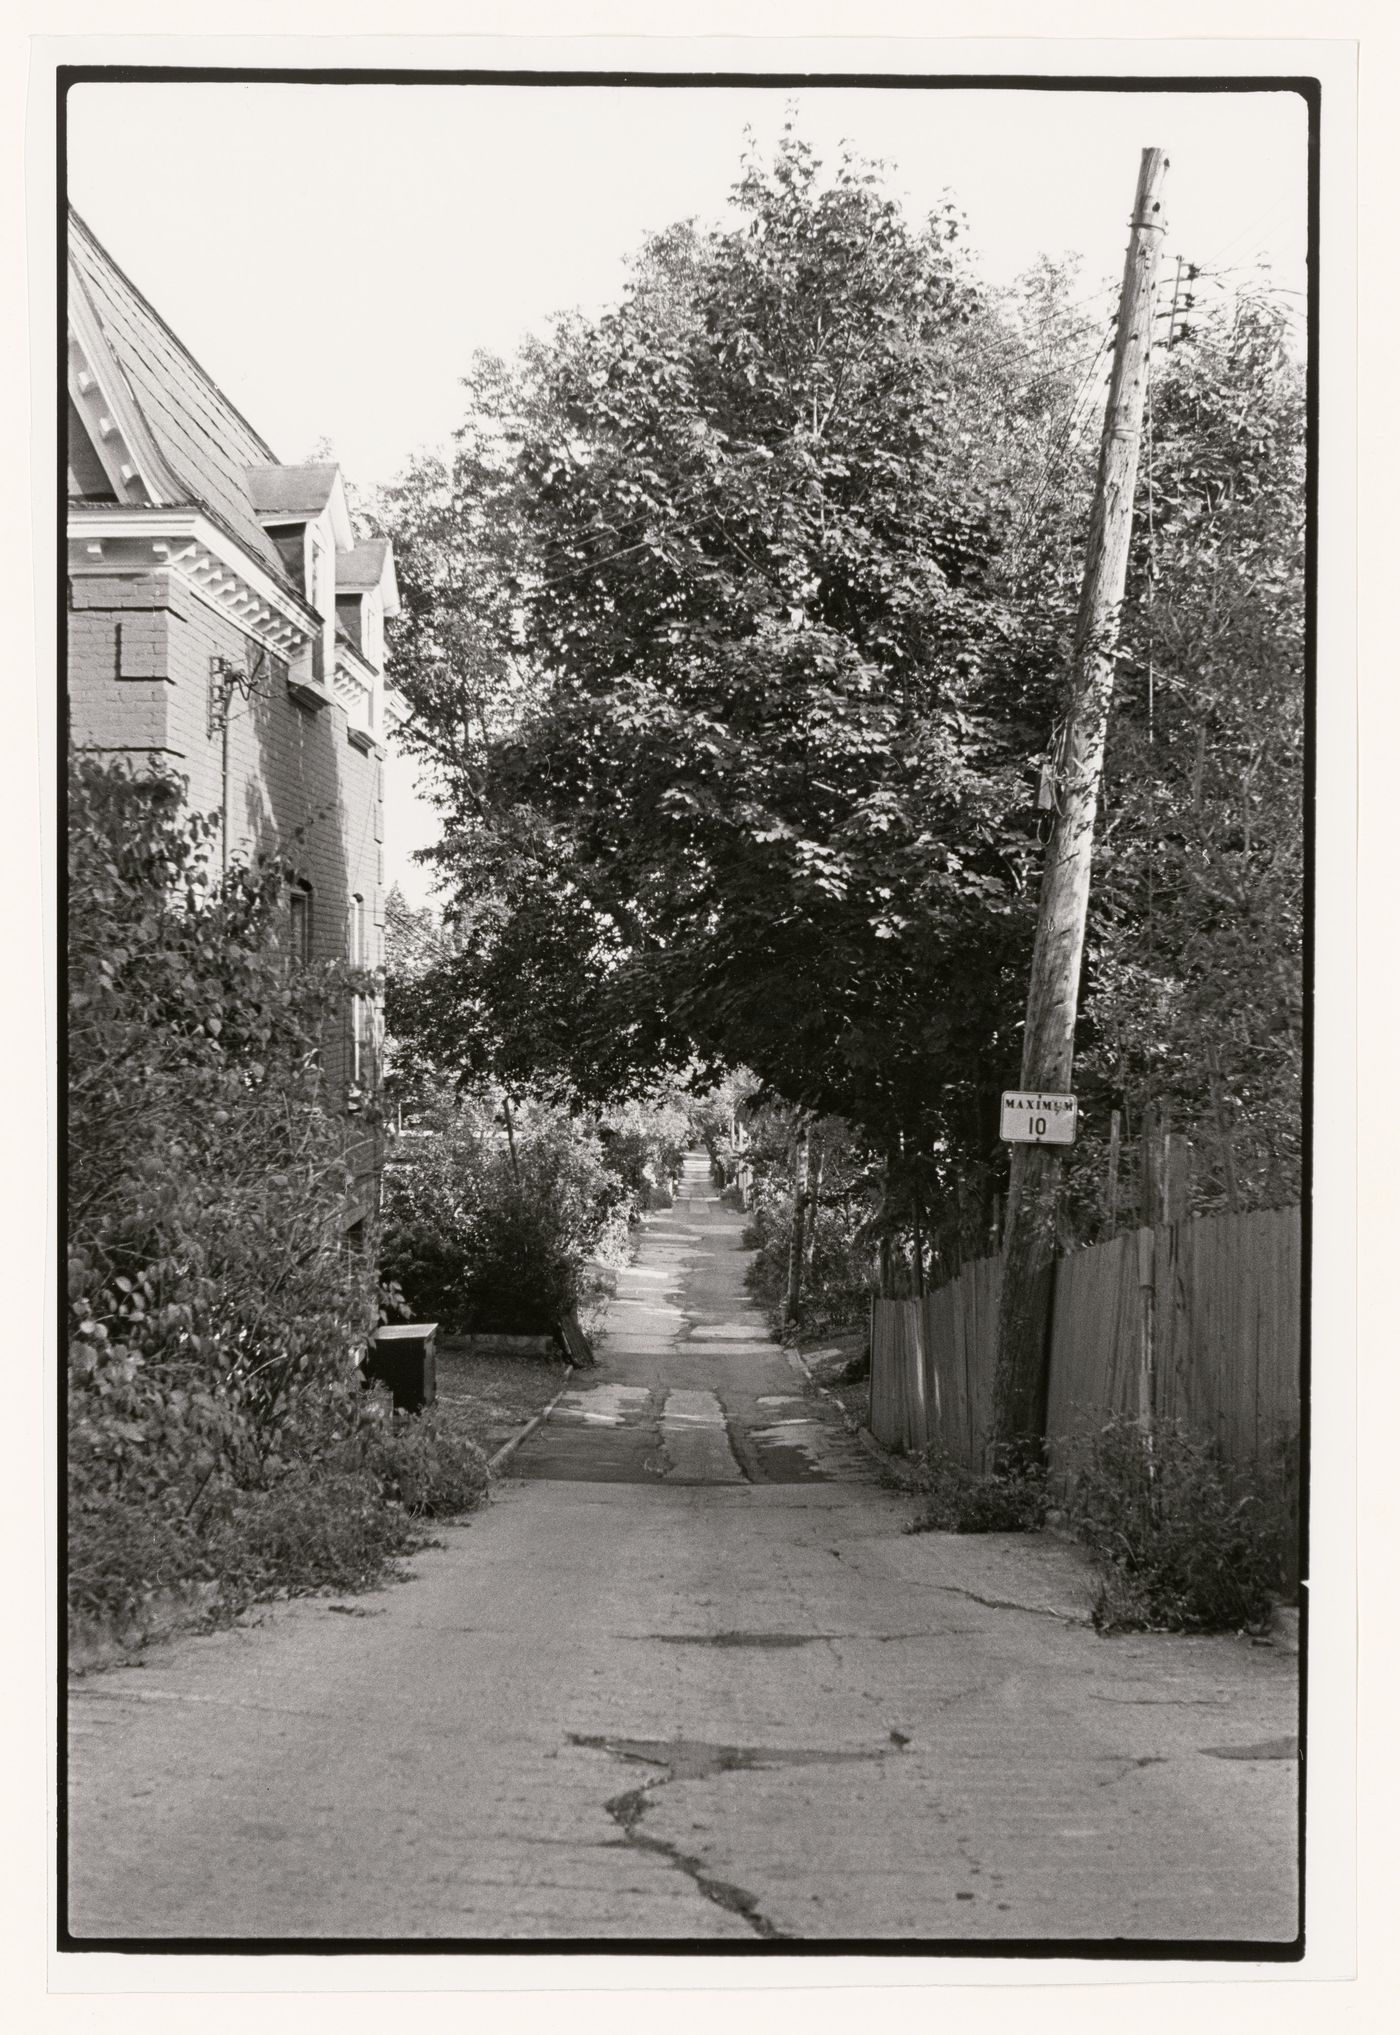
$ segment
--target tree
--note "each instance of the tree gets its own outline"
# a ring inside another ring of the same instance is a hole
[[[489,1012],[482,1064],[586,1067],[586,1081],[620,1078],[627,1060],[748,1064],[794,1104],[851,1118],[892,1149],[901,1138],[978,1157],[1009,1031],[1005,1014],[1027,935],[1025,872],[1069,582],[1029,556],[1017,522],[1038,440],[1073,396],[1071,364],[1035,352],[1026,331],[1044,305],[986,300],[959,252],[960,218],[951,202],[915,230],[868,167],[846,158],[826,182],[807,148],[789,134],[770,168],[750,158],[734,193],[741,224],[728,233],[676,228],[647,245],[623,304],[594,322],[570,320],[508,373],[493,365],[479,378],[455,468],[392,527],[409,584],[451,580],[470,626],[429,600],[396,653],[424,747],[445,774],[443,849],[473,950],[438,1036],[472,1062]],[[539,1012],[556,1008],[537,972],[548,955],[556,988],[573,974],[571,1010],[558,1040],[539,1037]],[[422,569],[412,552],[432,524]]]
[[[418,464],[381,502],[405,588],[394,658],[444,823],[435,863],[448,895],[454,951],[390,994],[389,1021],[434,1074],[596,1104],[681,1068],[751,1067],[761,1092],[811,1116],[841,1117],[877,1156],[888,1228],[920,1226],[935,1267],[988,1248],[1004,1176],[996,1098],[1016,1080],[1041,819],[1036,807],[1076,606],[1113,293],[1042,262],[1012,291],[980,288],[952,202],[918,226],[903,218],[872,169],[845,158],[828,177],[791,133],[770,164],[745,160],[730,228],[673,227],[643,247],[622,301],[597,319],[569,318],[512,363],[478,362],[453,458]],[[1301,393],[1273,312],[1260,303],[1197,321],[1197,343],[1160,352],[1121,646],[1076,1052],[1086,1113],[1069,1170],[1071,1220],[1082,1237],[1101,1228],[1108,1115],[1165,1103],[1209,1152],[1197,1189],[1203,1208],[1288,1197],[1298,1185],[1301,706]]]
[[[1100,1107],[1074,1165],[1078,1223],[1089,1227],[1100,1210],[1107,1105],[1123,1108],[1134,1131],[1150,1106],[1190,1137],[1197,1158],[1192,1204],[1202,1211],[1283,1204],[1300,1196],[1302,1140],[1305,442],[1302,374],[1279,302],[1265,293],[1223,304],[1194,318],[1194,340],[1158,356],[1137,523],[1090,930],[1081,1066]]]

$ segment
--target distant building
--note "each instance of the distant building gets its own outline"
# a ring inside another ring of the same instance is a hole
[[[296,868],[287,935],[303,959],[345,958],[372,970],[383,962],[383,741],[399,702],[385,681],[383,619],[398,612],[392,553],[387,540],[357,541],[336,465],[285,466],[232,405],[74,213],[70,213],[68,279],[68,693],[71,736],[77,748],[161,762],[186,779],[192,809],[221,814],[223,858],[275,849]],[[379,1028],[374,1000],[361,998],[346,1012],[341,1037],[326,1041],[325,1070],[331,1093],[353,1111],[376,1084]],[[348,1226],[368,1216],[377,1200],[380,1142],[367,1132],[359,1144]]]

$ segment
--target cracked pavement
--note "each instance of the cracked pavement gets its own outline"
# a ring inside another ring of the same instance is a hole
[[[630,1943],[1184,1941],[1285,1943],[1296,1933],[1296,1661],[1282,1650],[1235,1638],[1097,1637],[1087,1624],[1088,1574],[1075,1549],[1043,1536],[905,1535],[911,1508],[769,1336],[742,1288],[741,1218],[715,1200],[702,1159],[692,1159],[676,1209],[650,1219],[600,1357],[517,1454],[490,1508],[414,1559],[415,1581],[351,1603],[316,1598],[267,1608],[236,1629],[155,1646],[133,1663],[75,1681],[70,1702],[70,1926],[77,1939]]]

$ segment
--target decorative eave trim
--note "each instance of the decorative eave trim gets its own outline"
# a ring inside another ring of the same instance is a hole
[[[337,642],[332,682],[335,697],[346,713],[348,738],[363,753],[382,753],[383,689],[380,672],[351,645]]]
[[[383,710],[386,724],[390,731],[406,725],[413,719],[408,703],[397,689],[386,685],[383,696]]]
[[[164,570],[180,580],[213,609],[229,617],[247,635],[267,645],[283,658],[291,659],[320,636],[325,624],[316,612],[277,582],[231,538],[196,507],[70,503],[68,511],[68,569],[71,577],[138,575]]]
[[[70,262],[68,297],[68,391],[77,407],[120,502],[156,506],[179,499],[180,490],[144,420],[104,332],[81,275]]]
[[[343,664],[347,672],[357,684],[371,689],[380,675],[373,663],[351,645],[337,639],[335,647],[337,667]]]
[[[353,723],[363,726],[367,731],[371,729],[374,688],[373,675],[347,647],[337,643],[330,688]]]

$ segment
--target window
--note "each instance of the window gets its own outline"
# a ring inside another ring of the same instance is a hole
[[[355,992],[351,999],[351,1084],[356,1091],[366,1087],[370,1060],[369,999]]]
[[[313,644],[312,675],[319,682],[324,681],[334,660],[329,639],[333,633],[334,602],[332,589],[328,598],[325,540],[315,531],[310,529],[308,536],[307,597],[311,605],[323,618],[323,626]],[[326,618],[329,605],[331,619]]]
[[[353,1088],[359,1089],[369,1084],[372,1078],[372,1062],[374,1031],[373,999],[354,991],[351,997],[351,1080]],[[347,944],[349,961],[356,969],[367,969],[369,965],[367,920],[363,895],[355,894],[350,900]]]
[[[309,885],[298,883],[293,885],[289,894],[289,949],[293,961],[302,965],[308,964],[312,957],[313,917],[312,894]]]
[[[324,569],[325,545],[319,534],[312,530],[308,532],[309,540],[307,575],[307,597],[310,603],[318,612],[322,611],[325,591],[325,573]]]

